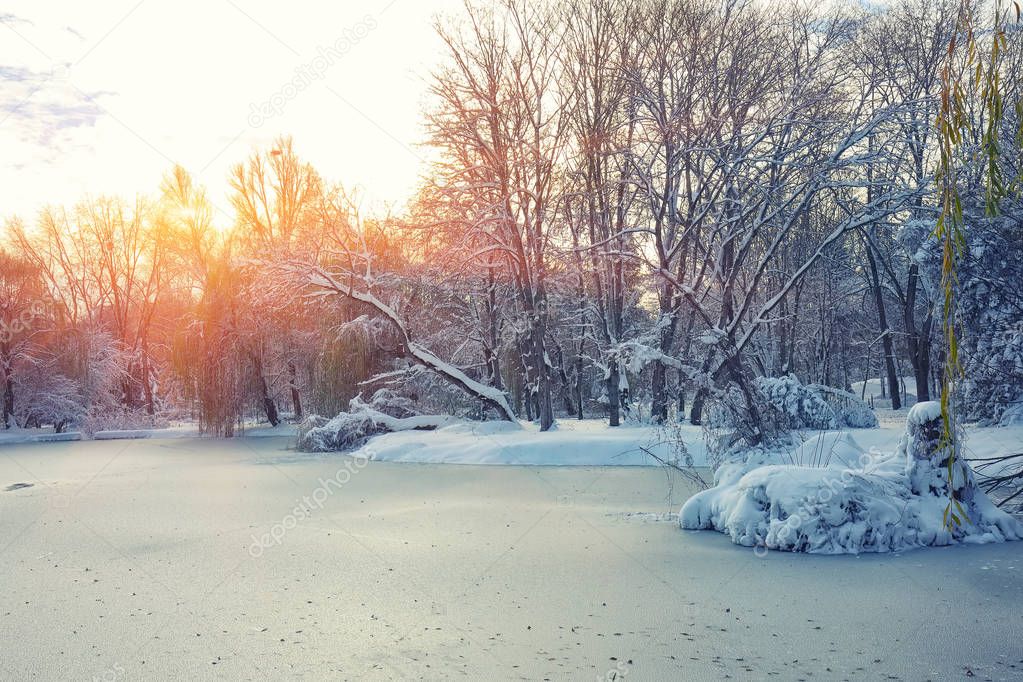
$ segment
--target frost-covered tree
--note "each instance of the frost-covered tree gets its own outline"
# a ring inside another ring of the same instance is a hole
[[[0,394],[2,398],[0,421],[5,429],[11,427],[15,419],[16,384],[20,383],[16,377],[21,365],[32,365],[34,351],[38,349],[38,340],[42,333],[49,325],[49,307],[45,298],[46,294],[39,271],[30,261],[0,250]]]

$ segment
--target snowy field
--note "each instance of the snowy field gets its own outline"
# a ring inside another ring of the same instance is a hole
[[[830,557],[760,552],[735,546],[719,533],[679,531],[672,515],[694,489],[656,467],[503,467],[396,463],[293,452],[286,437],[229,440],[161,439],[33,444],[0,446],[0,642],[0,679],[261,679],[300,675],[324,679],[701,679],[1020,679],[1023,669],[1023,554],[1018,543],[933,549],[884,556]]]

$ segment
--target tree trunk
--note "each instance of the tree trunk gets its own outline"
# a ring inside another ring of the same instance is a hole
[[[10,353],[9,349],[5,343],[0,349],[0,375],[3,379],[2,425],[5,430],[10,428],[13,417],[14,409],[14,397],[11,361]]]
[[[297,370],[294,362],[289,362],[288,365],[290,389],[295,421],[301,421],[303,417],[303,412],[300,393],[297,383]]]
[[[572,390],[571,383],[565,368],[564,354],[560,344],[555,343],[554,348],[556,352],[558,368],[557,369],[563,397],[563,405],[566,415],[571,415],[575,413],[575,409],[572,398]]]
[[[488,342],[485,346],[484,353],[489,375],[489,383],[495,388],[503,391],[503,385],[500,368],[500,359],[497,351],[500,341],[498,331],[497,314],[496,286],[493,268],[488,268],[488,294],[487,303],[488,325],[487,331],[488,337]]]
[[[681,369],[678,370],[677,410],[676,420],[681,423],[685,418],[685,393],[686,379],[685,372]]]
[[[280,422],[277,407],[275,402],[269,395],[267,385],[262,376],[259,381],[261,386],[263,404],[267,418],[271,425],[276,427]]]
[[[10,428],[14,413],[14,393],[13,380],[8,373],[5,380],[4,389],[3,412],[3,424],[5,430]]]
[[[620,401],[619,384],[620,380],[618,364],[617,361],[612,359],[609,363],[609,367],[608,376],[606,382],[606,389],[608,402],[609,418],[609,426],[616,427],[620,425]]]
[[[703,387],[699,387],[694,396],[689,418],[691,425],[702,425],[702,414],[706,401],[709,396],[709,391]],[[707,355],[701,367],[701,374],[706,377],[711,367],[715,353],[712,349]]]
[[[252,357],[254,368],[256,372],[257,384],[260,391],[260,396],[266,416],[270,424],[275,427],[280,423],[276,403],[270,395],[267,383],[263,374],[262,362],[258,355],[253,354]]]
[[[142,342],[142,384],[147,413],[150,417],[155,415],[155,404],[151,379],[151,369],[148,351],[148,342],[144,336]]]
[[[896,372],[893,342],[887,320],[887,314],[877,266],[871,247],[868,243],[866,251],[871,279],[870,283],[873,291],[875,304],[877,311],[883,347],[885,369],[888,389],[891,395],[892,408],[896,410],[901,409],[901,394],[899,390],[899,382]]]
[[[582,355],[583,349],[583,342],[581,340],[576,358],[575,369],[575,388],[576,396],[577,420],[584,420],[583,403],[583,392],[582,388],[583,376],[583,359]]]
[[[699,388],[694,396],[690,412],[689,420],[692,425],[702,425],[702,414],[706,400],[708,396],[708,391],[703,388]]]
[[[668,405],[666,391],[666,367],[659,361],[654,364],[653,371],[651,389],[652,393],[651,412],[651,419],[653,423],[660,424],[667,421]]]
[[[541,431],[548,431],[554,424],[553,414],[551,368],[548,360],[545,343],[546,329],[546,297],[542,287],[538,287],[536,294],[524,289],[521,295],[525,303],[525,310],[529,324],[529,333],[528,340],[530,345],[536,415],[539,420]]]
[[[933,322],[933,314],[929,310],[924,321],[920,335],[916,343],[916,355],[914,363],[914,373],[917,390],[917,398],[918,402],[930,401],[931,392],[930,388],[931,384],[931,329]]]
[[[915,310],[916,296],[919,284],[919,265],[914,262],[909,269],[904,315],[908,349],[916,384],[917,402],[929,401],[930,332],[933,321],[933,312],[928,308],[922,328],[918,331],[915,321]]]
[[[668,356],[671,351],[677,329],[678,321],[677,303],[674,298],[672,290],[667,283],[662,283],[659,293],[660,326],[658,334],[658,349],[662,355]],[[668,404],[666,367],[658,360],[653,369],[651,392],[651,418],[654,423],[666,423],[668,415]]]
[[[738,387],[743,397],[747,419],[747,431],[745,435],[748,445],[753,446],[758,445],[765,440],[764,422],[760,408],[758,394],[748,377],[739,355],[732,355],[723,366],[728,368],[728,374]]]

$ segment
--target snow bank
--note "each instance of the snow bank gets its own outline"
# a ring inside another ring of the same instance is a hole
[[[78,431],[55,433],[50,430],[12,428],[7,430],[0,430],[0,445],[29,443],[58,442],[78,441],[83,439],[82,433]]]
[[[93,435],[93,439],[100,440],[144,439],[149,438],[153,435],[154,430],[150,429],[131,429],[129,430],[123,429],[121,430],[110,430],[96,431]]]
[[[817,468],[837,466],[847,468],[854,468],[859,465],[861,456],[866,451],[857,438],[847,431],[826,431],[811,437],[798,446],[787,459],[787,463],[797,466]]]
[[[358,456],[380,461],[428,463],[531,465],[660,465],[658,459],[681,466],[705,466],[707,461],[701,428],[674,424],[671,430],[650,426],[611,428],[601,420],[567,420],[555,423],[553,430],[541,432],[534,423],[502,421],[477,422],[439,415],[418,415],[412,402],[382,388],[368,404],[357,397],[350,402],[349,410],[329,420],[313,416],[299,429],[298,450],[308,452],[349,451]]]
[[[940,433],[940,405],[924,402],[912,408],[907,419],[907,433],[892,453],[862,452],[853,460],[856,444],[852,439],[834,435],[836,455],[819,467],[798,466],[790,462],[809,456],[807,452],[750,451],[720,466],[715,474],[715,486],[690,498],[679,513],[682,529],[716,529],[730,536],[736,544],[782,550],[832,554],[893,551],[925,546],[1006,541],[1023,538],[1023,524],[994,506],[973,483],[972,469],[960,459],[951,487],[947,481],[946,464],[937,446]],[[965,517],[963,525],[951,532],[944,526],[944,514],[953,491],[960,506],[952,511]],[[824,446],[808,441],[801,448],[816,451]]]
[[[670,444],[663,442],[663,433],[655,427],[625,427],[611,428],[599,421],[563,421],[556,430],[541,433],[530,424],[521,425],[504,422],[461,422],[431,432],[407,431],[376,436],[354,454],[380,461],[465,464],[536,465],[639,466],[660,464],[640,448],[646,448],[666,461],[677,461],[677,452]],[[706,451],[694,430],[691,451],[694,466],[706,466]]]
[[[166,427],[142,429],[97,431],[90,436],[93,440],[143,439],[157,439],[162,440],[204,438],[199,427],[196,423],[181,423]],[[90,439],[80,431],[72,431],[54,434],[51,429],[12,429],[0,431],[0,446],[28,443],[78,441]],[[275,427],[262,423],[250,423],[238,430],[237,436],[247,438],[274,437],[287,437],[296,435],[296,425],[283,423]]]

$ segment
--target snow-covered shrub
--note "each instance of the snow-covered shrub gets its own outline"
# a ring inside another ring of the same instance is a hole
[[[396,431],[414,429],[431,430],[455,421],[452,417],[414,414],[411,400],[397,395],[386,389],[380,389],[368,404],[357,396],[351,400],[348,412],[342,412],[330,420],[317,416],[308,418],[299,429],[297,449],[306,452],[328,452],[349,451],[362,446],[374,435]]]
[[[155,427],[161,425],[142,409],[127,409],[124,403],[124,383],[130,379],[127,367],[129,356],[108,331],[91,329],[82,333],[78,338],[78,350],[82,359],[80,390],[85,409],[80,425],[84,433],[89,434],[105,430],[126,430]]]
[[[316,425],[322,418],[312,418],[300,430],[297,449],[306,452],[332,452],[353,450],[363,445],[373,435],[390,431],[383,422],[378,422],[373,414],[364,410],[353,409],[349,412],[343,412],[332,419]]]
[[[828,386],[817,384],[812,384],[806,387],[816,393],[830,405],[840,426],[851,428],[879,428],[879,422],[875,412],[863,401],[854,394]]]
[[[1004,410],[1001,415],[998,422],[998,426],[1004,426],[1023,425],[1023,394],[1021,394],[1017,400],[1009,407]]]
[[[976,311],[976,318],[981,321],[972,338],[967,334],[964,344],[966,351],[964,364],[966,376],[963,387],[964,399],[970,417],[986,423],[1006,426],[1023,421],[1023,319],[1009,320],[1006,316],[1023,314],[1020,310],[999,309],[993,301],[991,306]]]
[[[769,405],[786,419],[791,429],[829,430],[838,428],[839,421],[835,411],[816,389],[810,386],[805,386],[794,375],[790,374],[782,377],[758,377],[755,381],[756,386],[765,397]]]
[[[762,449],[746,452],[721,465],[715,472],[715,486],[688,499],[680,513],[680,526],[687,529],[716,529],[730,536],[736,544],[782,550],[831,554],[892,551],[961,542],[980,543],[1023,539],[1023,524],[999,509],[973,483],[973,473],[962,459],[951,486],[947,481],[945,454],[937,447],[940,433],[940,408],[937,403],[920,403],[909,412],[906,433],[897,451],[885,454],[863,453],[854,466],[846,459],[821,469],[786,464],[783,452]],[[953,492],[968,518],[951,533],[944,525],[945,510]]]
[[[85,416],[85,412],[78,386],[73,380],[46,364],[30,362],[20,366],[14,377],[16,393],[14,417],[17,424],[22,427],[36,427],[50,425],[58,432],[78,425]]]
[[[418,414],[414,402],[411,398],[402,395],[388,388],[382,388],[375,392],[368,405],[372,409],[396,418],[406,418]]]
[[[167,421],[158,416],[148,414],[143,407],[127,407],[125,396],[126,385],[132,381],[128,367],[132,356],[106,331],[90,330],[81,335],[79,347],[84,360],[81,389],[86,411],[80,422],[81,431],[88,435],[107,430],[133,430],[166,427]]]
[[[106,411],[92,409],[80,421],[81,430],[87,435],[91,435],[101,431],[121,431],[142,430],[167,427],[170,423],[160,415],[149,415],[143,408],[129,409],[118,406]]]
[[[774,405],[759,387],[759,380],[747,384],[747,394],[735,382],[731,382],[723,389],[711,388],[704,410],[704,438],[707,445],[709,462],[715,467],[739,453],[765,446],[784,448],[794,446],[793,431],[799,427],[788,414]]]

